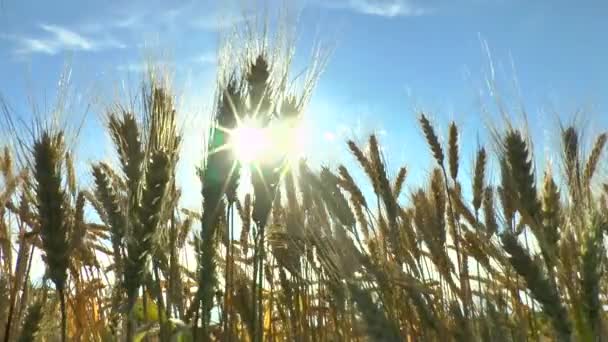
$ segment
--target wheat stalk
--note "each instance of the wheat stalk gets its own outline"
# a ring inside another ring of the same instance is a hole
[[[479,149],[475,163],[475,170],[473,178],[473,206],[477,214],[481,206],[482,202],[485,183],[486,157],[486,153],[484,148]]]
[[[451,122],[449,127],[448,146],[448,154],[449,166],[450,174],[453,180],[457,180],[459,165],[459,146],[458,142],[459,138],[458,128],[454,122]]]
[[[68,218],[66,196],[62,184],[62,160],[65,148],[63,134],[59,132],[55,133],[45,130],[34,142],[32,150],[33,155],[34,175],[36,182],[36,193],[42,243],[48,275],[55,285],[61,305],[62,327],[62,341],[67,341],[67,322],[65,302],[65,292],[70,254],[69,243],[69,233],[71,229]]]

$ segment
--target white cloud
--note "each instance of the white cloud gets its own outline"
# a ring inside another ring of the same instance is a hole
[[[139,12],[138,13],[132,14],[125,16],[116,15],[111,18],[101,20],[97,19],[86,22],[80,26],[84,32],[95,34],[96,33],[107,32],[111,30],[130,30],[139,27],[143,24],[143,13]]]
[[[428,14],[431,10],[415,3],[411,0],[336,0],[320,4],[323,6],[331,8],[346,9],[362,14],[386,17],[417,16]]]
[[[202,30],[212,32],[218,32],[232,27],[248,19],[250,12],[224,5],[209,7],[195,1],[176,6],[174,4],[154,10],[147,7],[140,8],[134,13],[122,11],[111,16],[107,16],[90,18],[80,26],[83,32],[91,34],[98,34],[119,31],[123,33],[131,31],[137,34],[144,33],[160,29],[166,32],[182,32],[189,29]]]
[[[222,12],[215,12],[215,13],[202,16],[194,19],[190,21],[190,24],[193,28],[206,30],[209,31],[220,31],[225,29],[230,28],[246,20],[247,18],[245,15],[228,12],[220,13]]]
[[[93,49],[93,42],[77,33],[62,27],[54,25],[47,25],[43,24],[39,26],[43,29],[43,30],[52,34],[55,41],[56,45],[65,47],[69,49],[80,50],[89,50]]]
[[[42,40],[30,38],[22,38],[21,43],[22,47],[16,50],[19,54],[28,52],[49,54],[52,55],[56,53],[57,51],[56,47],[51,44],[50,42]]]
[[[14,41],[17,45],[14,51],[18,55],[40,54],[55,55],[60,52],[65,51],[97,51],[105,49],[121,49],[126,47],[125,44],[109,36],[96,38],[86,37],[79,33],[62,26],[45,24],[40,24],[40,29],[46,33],[46,37],[28,37],[16,35],[4,35],[2,38]]]
[[[139,62],[132,62],[118,65],[116,68],[120,71],[136,73],[140,73],[148,71],[151,67],[160,66],[167,66],[173,69],[191,70],[194,67],[203,68],[215,64],[217,61],[217,53],[209,51],[190,57],[183,58],[177,61],[164,58],[159,58],[141,61]]]

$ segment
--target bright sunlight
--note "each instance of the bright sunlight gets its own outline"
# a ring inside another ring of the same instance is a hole
[[[300,119],[288,122],[282,120],[273,122],[266,127],[262,127],[255,119],[249,118],[240,122],[238,126],[231,132],[232,138],[232,149],[235,154],[238,161],[245,165],[250,165],[254,163],[262,163],[280,158],[286,157],[289,161],[296,161],[304,156],[307,144],[307,129],[308,125]]]
[[[272,150],[272,143],[268,128],[261,127],[252,119],[248,119],[241,122],[232,132],[232,147],[238,161],[244,164],[250,164],[256,161],[261,161]]]

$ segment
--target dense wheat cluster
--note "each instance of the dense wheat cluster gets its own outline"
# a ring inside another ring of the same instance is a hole
[[[300,94],[287,87],[288,70],[271,51],[252,49],[219,77],[213,122],[204,145],[204,164],[197,170],[203,189],[175,182],[181,140],[174,96],[164,82],[152,77],[143,84],[140,107],[132,108],[117,104],[107,109],[105,123],[115,151],[116,165],[101,160],[90,165],[93,182],[85,186],[76,179],[73,156],[61,129],[42,126],[16,153],[7,146],[0,157],[0,341],[514,341],[596,341],[607,335],[605,307],[607,285],[604,236],[608,231],[607,202],[608,184],[599,171],[605,157],[606,133],[598,136],[588,156],[583,153],[581,138],[574,127],[562,128],[562,161],[545,170],[535,170],[531,142],[524,131],[508,126],[494,135],[494,139],[476,153],[470,181],[463,182],[458,125],[445,124],[448,134],[443,140],[425,113],[420,113],[418,122],[435,162],[424,184],[407,184],[408,168],[429,168],[417,164],[390,171],[376,135],[371,135],[365,147],[348,140],[347,145],[367,179],[355,180],[351,166],[313,168],[303,160],[296,164],[288,155],[258,163],[247,173],[229,148],[237,124],[249,115],[265,125],[300,119],[314,84],[312,80]],[[200,191],[201,211],[180,208],[181,191]],[[34,251],[40,251],[47,269],[42,281],[31,273]],[[240,184],[251,182],[250,193],[241,190]],[[491,184],[488,173],[497,175]]]

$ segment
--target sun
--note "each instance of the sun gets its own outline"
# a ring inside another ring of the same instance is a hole
[[[264,160],[267,155],[272,151],[272,144],[270,135],[267,127],[261,127],[252,119],[246,119],[239,123],[239,125],[231,132],[232,138],[232,149],[235,156],[238,161],[243,164],[248,165],[254,162],[258,162]]]
[[[306,126],[301,120],[289,122],[282,120],[276,120],[265,126],[263,126],[253,118],[246,118],[240,122],[231,132],[231,148],[237,161],[243,165],[262,164],[268,162],[285,159],[289,161],[299,160],[305,153],[307,142]]]

